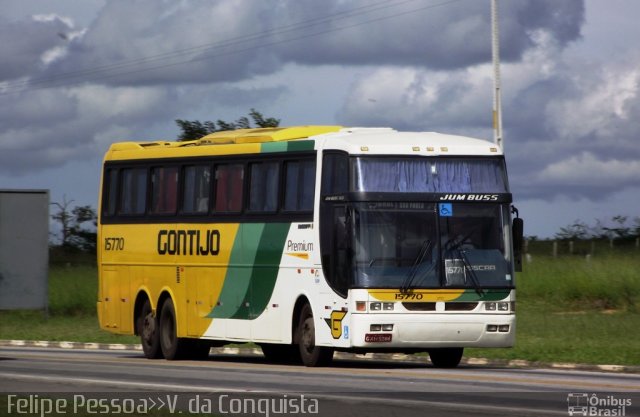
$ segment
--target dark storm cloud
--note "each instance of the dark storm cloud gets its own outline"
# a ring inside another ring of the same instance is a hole
[[[296,62],[316,64],[333,63],[337,64],[414,65],[438,69],[459,68],[487,61],[491,57],[490,42],[490,12],[488,2],[465,0],[457,2],[410,2],[385,9],[379,13],[367,13],[352,19],[340,19],[341,13],[354,6],[354,2],[318,2],[314,0],[295,1],[285,12],[289,21],[300,20],[308,9],[319,8],[317,15],[329,13],[337,16],[323,30],[336,30],[330,34],[290,45],[280,51],[281,56]],[[581,26],[584,22],[584,4],[580,1],[535,0],[500,2],[501,21],[505,23],[501,29],[501,53],[504,60],[509,61],[518,60],[526,50],[536,44],[535,35],[540,30],[548,32],[559,44],[564,45],[579,38]],[[385,16],[393,18],[371,21]],[[345,30],[341,29],[352,25],[356,26]]]
[[[490,58],[490,15],[488,3],[474,0],[444,1],[398,1],[394,2],[293,0],[276,2],[216,1],[194,0],[179,2],[163,2],[160,8],[157,0],[141,0],[133,2],[114,0],[106,4],[83,38],[71,43],[68,56],[48,69],[48,75],[86,69],[87,73],[74,79],[125,85],[235,81],[256,75],[276,72],[286,63],[317,65],[331,64],[350,65],[412,65],[440,69],[460,68],[486,61]],[[502,58],[507,61],[518,61],[524,52],[537,44],[540,33],[546,33],[562,46],[579,38],[584,18],[584,2],[563,0],[519,0],[501,3],[501,20]]]
[[[507,103],[504,127],[509,130],[511,136],[519,138],[534,138],[542,144],[554,140],[556,134],[553,127],[548,125],[548,118],[546,113],[552,97],[558,96],[563,97],[579,97],[584,93],[575,87],[567,74],[558,74],[554,77],[535,81],[517,93],[511,102]]]
[[[436,127],[454,123],[462,129],[475,129],[487,116],[482,104],[489,96],[485,92],[470,97],[469,90],[478,93],[478,80],[468,80],[467,67],[490,60],[489,2],[473,0],[392,1],[292,0],[275,1],[145,0],[108,0],[88,27],[79,29],[81,35],[66,37],[71,28],[59,18],[0,23],[0,52],[4,58],[0,64],[0,75],[4,80],[32,75],[31,90],[0,96],[0,171],[15,174],[62,164],[92,152],[102,152],[109,142],[125,139],[148,139],[158,125],[171,128],[173,118],[226,118],[223,110],[240,106],[270,111],[260,106],[267,101],[273,106],[284,88],[262,86],[222,87],[226,82],[254,80],[256,75],[276,73],[292,62],[303,71],[305,67],[329,64],[385,66],[392,69],[387,78],[399,77],[408,67],[417,75],[399,88],[405,95],[382,112],[370,112],[376,123],[410,128],[432,122]],[[538,48],[542,39],[550,39],[558,49],[579,38],[585,12],[582,1],[515,0],[501,3],[502,58],[516,64],[528,51]],[[458,74],[438,81],[438,91],[425,92],[433,75],[416,70],[424,67]],[[42,54],[62,45],[67,49],[45,67]],[[395,94],[384,90],[381,95],[375,93],[367,98],[383,103],[381,98]],[[406,107],[430,109],[427,115],[403,111]],[[423,97],[436,97],[430,107]],[[11,80],[4,88],[12,89]]]
[[[42,67],[42,57],[44,53],[58,46],[66,45],[65,35],[71,28],[65,23],[59,19],[52,19],[47,21],[35,20],[8,21],[0,16],[0,56],[2,60],[0,67],[0,81],[4,81],[31,75]]]
[[[114,87],[90,85],[64,89],[47,89],[11,96],[11,100],[0,97],[0,175],[21,176],[49,168],[62,166],[70,161],[86,159],[88,155],[102,155],[112,142],[131,140],[175,140],[179,132],[174,119],[226,120],[225,111],[231,108],[242,108],[231,120],[241,116],[252,107],[274,102],[286,91],[283,87],[260,88],[247,88],[216,86],[196,86],[165,88],[155,87]],[[203,113],[194,116],[196,109]]]
[[[640,113],[640,72],[636,63],[623,59],[604,63],[591,60],[586,63],[563,55],[563,50],[557,45],[543,45],[527,54],[521,62],[503,65],[503,113],[506,154],[510,169],[511,182],[518,198],[541,198],[550,200],[558,196],[598,200],[636,186],[640,177],[640,148],[637,144],[640,122],[636,116]],[[404,130],[439,131],[492,139],[492,82],[490,65],[483,65],[455,71],[433,71],[410,68],[399,70],[391,68],[377,70],[355,84],[340,114],[340,122],[346,125],[391,126]]]

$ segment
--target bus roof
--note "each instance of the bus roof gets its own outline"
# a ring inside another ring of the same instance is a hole
[[[399,132],[390,128],[346,128],[339,126],[297,126],[291,127],[245,129],[212,133],[196,140],[179,142],[174,141],[126,142],[113,143],[105,156],[105,160],[126,160],[217,155],[232,155],[311,150],[317,149],[346,151],[351,154],[371,155],[380,154],[440,156],[451,155],[502,155],[502,150],[492,142],[468,137],[430,132]]]
[[[344,128],[336,133],[318,138],[319,144],[318,148],[343,150],[351,154],[357,154],[412,155],[439,156],[454,155],[483,156],[502,155],[502,150],[494,143],[484,140],[462,136],[429,132],[401,132],[388,128]]]

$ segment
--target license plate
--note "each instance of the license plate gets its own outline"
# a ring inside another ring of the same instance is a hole
[[[365,342],[370,343],[392,342],[392,334],[366,334],[365,337]]]

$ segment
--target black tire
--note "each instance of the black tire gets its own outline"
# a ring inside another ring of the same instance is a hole
[[[454,368],[458,366],[462,358],[463,354],[463,348],[437,348],[429,351],[429,355],[432,363],[434,367],[439,368]]]
[[[160,344],[159,322],[157,316],[153,312],[150,301],[146,299],[136,319],[136,332],[140,337],[143,350],[145,357],[149,359],[161,359],[163,356]]]
[[[320,347],[315,345],[315,329],[313,315],[311,308],[309,304],[305,304],[301,310],[296,339],[298,343],[301,360],[304,365],[310,367],[325,366],[331,363],[333,356],[333,349],[328,347]]]
[[[299,350],[297,345],[285,344],[261,344],[260,346],[266,359],[271,362],[278,363],[295,364],[299,364],[301,361]]]
[[[189,357],[189,346],[191,343],[191,339],[177,338],[177,325],[176,321],[175,308],[171,299],[167,299],[162,306],[160,317],[160,333],[159,337],[162,353],[167,360],[172,360],[185,359]]]

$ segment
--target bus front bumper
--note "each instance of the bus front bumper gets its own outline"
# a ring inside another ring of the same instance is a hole
[[[351,346],[361,348],[412,348],[461,347],[512,347],[515,342],[515,314],[421,314],[403,315],[402,319],[392,314],[372,314],[353,314],[351,322]]]

